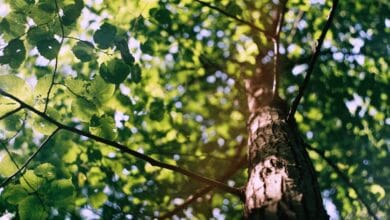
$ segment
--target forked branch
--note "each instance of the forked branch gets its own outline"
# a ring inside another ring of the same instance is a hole
[[[50,117],[45,113],[38,110],[24,102],[18,98],[1,89],[0,90],[0,94],[13,100],[19,103],[21,107],[30,111],[36,114],[47,121],[55,125],[60,129],[66,130],[75,134],[89,138],[97,142],[105,144],[115,148],[123,153],[128,154],[150,163],[151,165],[170,170],[184,175],[198,181],[206,184],[211,185],[225,191],[231,193],[240,197],[243,196],[241,190],[227,185],[218,181],[207,178],[195,173],[180,167],[173,165],[161,162],[149,156],[136,151],[131,149],[124,145],[114,141],[103,138],[67,125],[61,123],[55,119]]]
[[[47,138],[40,146],[25,162],[20,168],[19,166],[17,171],[16,171],[10,176],[6,179],[0,184],[0,188],[5,187],[12,179],[23,171],[28,165],[38,154],[47,144],[50,140],[59,130],[60,129],[56,129],[53,133],[48,136]],[[8,149],[7,152],[12,159],[10,152],[9,154]],[[15,166],[18,166],[16,162],[14,160]]]

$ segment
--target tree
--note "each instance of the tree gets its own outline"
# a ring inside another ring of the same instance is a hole
[[[390,72],[388,67],[390,22],[388,18],[390,4],[384,0],[367,2],[328,0],[231,1],[173,0],[94,1],[70,0],[2,0],[1,4],[0,103],[1,148],[0,155],[0,214],[22,219],[89,218],[118,219],[143,219],[181,217],[192,219],[220,218],[277,219],[324,219],[341,217],[346,219],[389,218],[389,212],[389,136],[390,113],[388,87]]]

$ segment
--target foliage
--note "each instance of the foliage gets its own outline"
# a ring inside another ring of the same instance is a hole
[[[2,182],[16,172],[21,171],[0,188],[0,213],[14,213],[19,219],[44,219],[89,217],[84,213],[106,219],[151,218],[168,213],[205,185],[177,172],[161,168],[113,147],[117,143],[162,162],[189,170],[211,179],[218,179],[245,155],[247,108],[243,79],[254,72],[258,63],[269,63],[272,58],[272,44],[266,36],[243,21],[265,30],[270,28],[276,1],[212,1],[208,3],[224,11],[219,11],[198,1],[182,0],[83,1],[79,0],[2,0],[0,24],[0,89],[8,93],[62,124],[113,142],[102,142],[78,132],[61,127],[6,96],[0,96],[0,175]],[[315,166],[325,202],[328,206],[335,205],[339,216],[346,219],[367,218],[367,205],[378,217],[389,218],[390,203],[389,164],[390,142],[390,116],[388,85],[390,81],[389,60],[390,20],[386,17],[390,12],[390,5],[386,0],[363,1],[340,1],[336,16],[326,38],[307,91],[295,116],[300,130],[312,146],[310,154]],[[332,1],[318,0],[289,0],[280,37],[281,96],[291,102],[294,98],[301,83],[313,48],[329,13]],[[218,190],[206,193],[186,209],[174,214],[188,218],[240,218],[243,206],[237,196]],[[239,187],[246,183],[247,175],[244,167],[225,181],[231,186]],[[328,162],[332,163],[341,172],[337,172]]]

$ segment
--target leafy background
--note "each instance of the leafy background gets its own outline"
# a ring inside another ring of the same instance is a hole
[[[194,1],[182,0],[159,1],[155,0],[112,1],[52,0],[1,0],[0,5],[0,64],[0,88],[63,123],[120,143],[159,160],[185,168],[214,179],[221,176],[239,162],[245,155],[247,109],[242,79],[255,70],[257,55],[268,53],[270,45],[264,35],[218,11]],[[296,114],[299,129],[313,148],[309,152],[317,171],[326,207],[334,219],[365,219],[369,215],[364,203],[381,219],[389,218],[390,190],[390,157],[389,59],[390,5],[386,0],[340,1],[336,17],[327,36],[308,91]],[[0,176],[4,180],[18,170],[28,158],[40,149],[25,170],[0,190],[0,214],[27,219],[94,217],[114,219],[133,218],[152,218],[169,212],[204,185],[174,172],[154,167],[143,161],[121,153],[110,147],[73,133],[60,130],[37,115],[22,109],[8,98],[0,97],[0,116],[15,111],[0,121],[1,150],[0,155]],[[282,97],[292,101],[305,74],[312,49],[326,21],[332,1],[318,0],[289,0],[281,38]],[[190,219],[197,218],[235,219],[241,217],[243,206],[238,197],[214,189],[175,215]],[[233,16],[249,21],[267,30],[276,1],[231,1],[223,0],[210,2]],[[226,181],[230,186],[242,186],[248,177],[243,167]],[[267,63],[273,57],[270,53],[261,61]]]

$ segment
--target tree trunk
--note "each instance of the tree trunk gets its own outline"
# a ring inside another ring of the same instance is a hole
[[[249,138],[248,143],[249,179],[245,191],[245,218],[250,219],[282,220],[289,219],[329,219],[324,209],[315,171],[306,151],[303,142],[298,133],[295,124],[287,121],[287,106],[285,102],[276,96],[272,99],[272,80],[259,74],[245,81],[247,93],[249,110],[251,114],[248,123]]]

